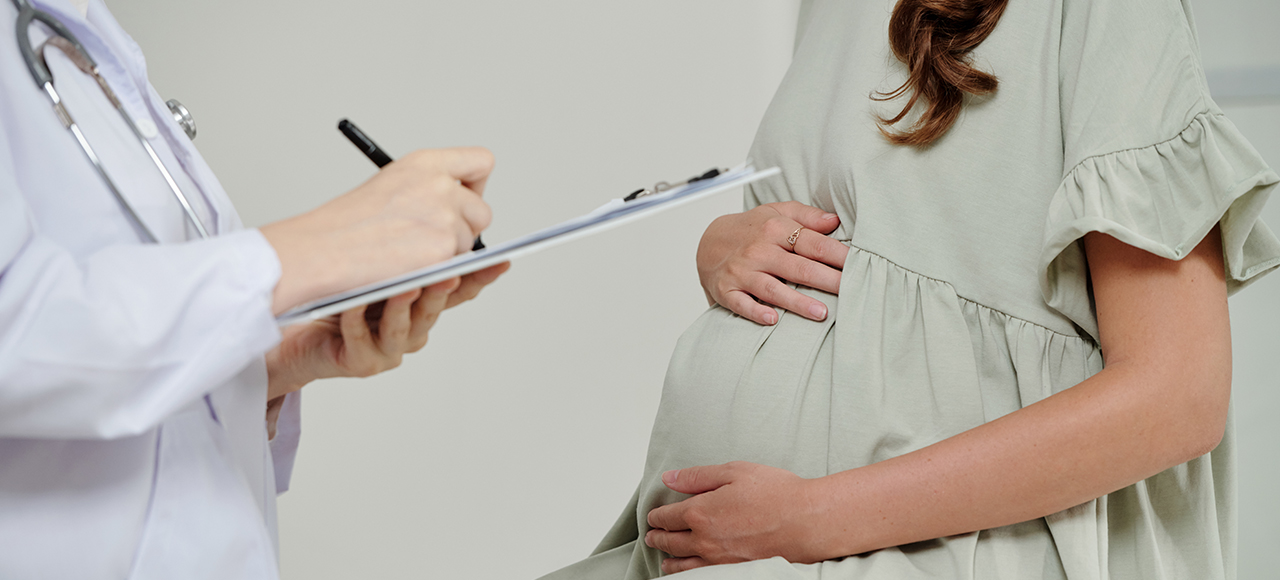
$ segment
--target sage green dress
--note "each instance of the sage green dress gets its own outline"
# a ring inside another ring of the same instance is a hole
[[[1257,216],[1279,180],[1208,96],[1188,2],[1175,0],[1011,0],[995,32],[972,54],[977,65],[1001,79],[997,95],[968,101],[958,124],[926,150],[891,145],[877,132],[874,115],[898,112],[902,102],[874,103],[868,96],[898,87],[906,73],[887,45],[887,25],[895,0],[813,0],[805,5],[793,63],[762,122],[751,155],[759,167],[780,166],[785,174],[747,190],[747,206],[794,199],[837,213],[843,225],[831,235],[850,245],[838,296],[801,289],[829,305],[829,319],[817,323],[783,311],[776,326],[760,326],[719,307],[708,310],[680,339],[670,364],[642,479],[634,499],[590,558],[545,577],[551,579],[632,580],[659,576],[662,554],[643,545],[648,511],[683,499],[660,482],[663,470],[743,460],[785,468],[809,479],[864,466],[930,445],[1074,386],[1103,368],[1081,237],[1096,230],[1168,259],[1182,259],[1219,223],[1232,292],[1280,264],[1280,243]],[[704,568],[684,574],[691,580],[720,579],[1234,579],[1236,555],[1235,445],[1230,430],[1216,451],[1107,496],[1034,521],[805,566],[778,559]]]

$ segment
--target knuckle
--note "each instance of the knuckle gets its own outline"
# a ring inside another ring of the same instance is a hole
[[[365,366],[363,377],[367,378],[381,373],[384,369],[383,365],[378,363],[373,363]]]
[[[441,153],[436,150],[418,149],[401,158],[401,161],[407,161],[409,165],[418,170],[433,170],[437,168],[440,162]]]
[[[813,259],[821,261],[825,261],[831,257],[831,250],[827,244],[823,242],[827,239],[824,235],[821,239],[813,239],[812,243],[805,243],[803,254]],[[810,236],[802,236],[803,239]]]
[[[410,152],[399,159],[402,161],[406,161],[412,164],[416,164],[425,159],[429,159],[433,156],[430,150],[418,149]]]
[[[409,335],[409,329],[405,327],[398,327],[393,328],[386,332],[384,340],[396,343],[402,343],[408,339]]]
[[[654,548],[660,551],[670,553],[671,548],[669,539],[667,535],[662,533],[657,533],[652,535],[652,541],[654,545]]]
[[[797,270],[797,276],[799,279],[794,282],[807,281],[816,281],[819,277],[821,270],[816,262],[806,260],[806,261],[800,264]]]
[[[820,247],[818,253],[821,261],[838,266],[842,264],[847,253],[847,246],[830,238],[824,237],[821,241]]]
[[[753,264],[758,264],[765,261],[770,253],[768,247],[762,244],[751,244],[744,247],[741,254],[743,259]]]
[[[709,518],[701,508],[696,507],[692,507],[685,512],[684,516],[685,522],[691,530],[705,529],[709,523]]]
[[[718,551],[715,543],[700,535],[695,537],[691,538],[690,547],[693,552],[702,556],[711,561],[715,561],[716,552]]]
[[[776,304],[782,298],[783,294],[780,288],[786,288],[777,283],[766,283],[759,286],[757,291],[760,298],[764,299],[772,304]]]
[[[448,211],[443,211],[439,212],[439,218],[443,227],[448,230],[452,230],[458,228],[469,227],[463,214],[467,206],[448,208]]]
[[[464,302],[469,301],[477,297],[481,290],[481,287],[477,286],[470,286],[460,290],[455,293],[457,297],[458,302]]]
[[[783,218],[777,216],[767,219],[762,225],[762,231],[766,236],[775,237],[782,234],[782,230],[786,227],[783,223]]]
[[[723,298],[732,295],[730,294],[737,289],[725,279],[721,278],[712,283],[712,295],[719,301]]]
[[[478,231],[486,228],[490,225],[492,218],[492,210],[490,206],[477,198],[474,211],[474,225]]]

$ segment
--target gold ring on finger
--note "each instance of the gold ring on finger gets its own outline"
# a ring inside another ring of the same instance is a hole
[[[800,234],[805,228],[802,226],[793,232],[790,236],[787,241],[790,246],[790,249],[793,253],[795,250],[795,246],[798,240]]]

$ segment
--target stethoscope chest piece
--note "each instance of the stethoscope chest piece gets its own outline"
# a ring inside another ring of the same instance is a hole
[[[190,112],[182,103],[175,99],[170,99],[165,103],[172,115],[174,120],[185,132],[189,139],[194,140],[197,130],[194,120]]]

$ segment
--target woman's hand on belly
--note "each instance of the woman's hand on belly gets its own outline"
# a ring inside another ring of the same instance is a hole
[[[645,536],[646,545],[672,555],[661,564],[663,572],[669,574],[703,566],[747,561],[781,556],[791,562],[802,563],[815,562],[840,555],[825,553],[822,548],[823,534],[814,534],[815,510],[821,510],[824,502],[815,500],[813,480],[804,479],[786,470],[753,463],[737,461],[721,465],[696,467],[665,472],[663,482],[671,489],[694,497],[650,511],[647,520],[652,529]]]
[[[848,250],[847,246],[826,236],[840,224],[837,216],[796,201],[766,204],[746,212],[723,216],[714,221],[703,234],[697,253],[697,267],[701,283],[709,300],[759,324],[772,325],[778,321],[777,313],[770,305],[780,307],[810,319],[821,321],[827,316],[826,305],[785,286],[784,281],[838,294],[841,272]],[[798,232],[793,247],[790,239]]]

